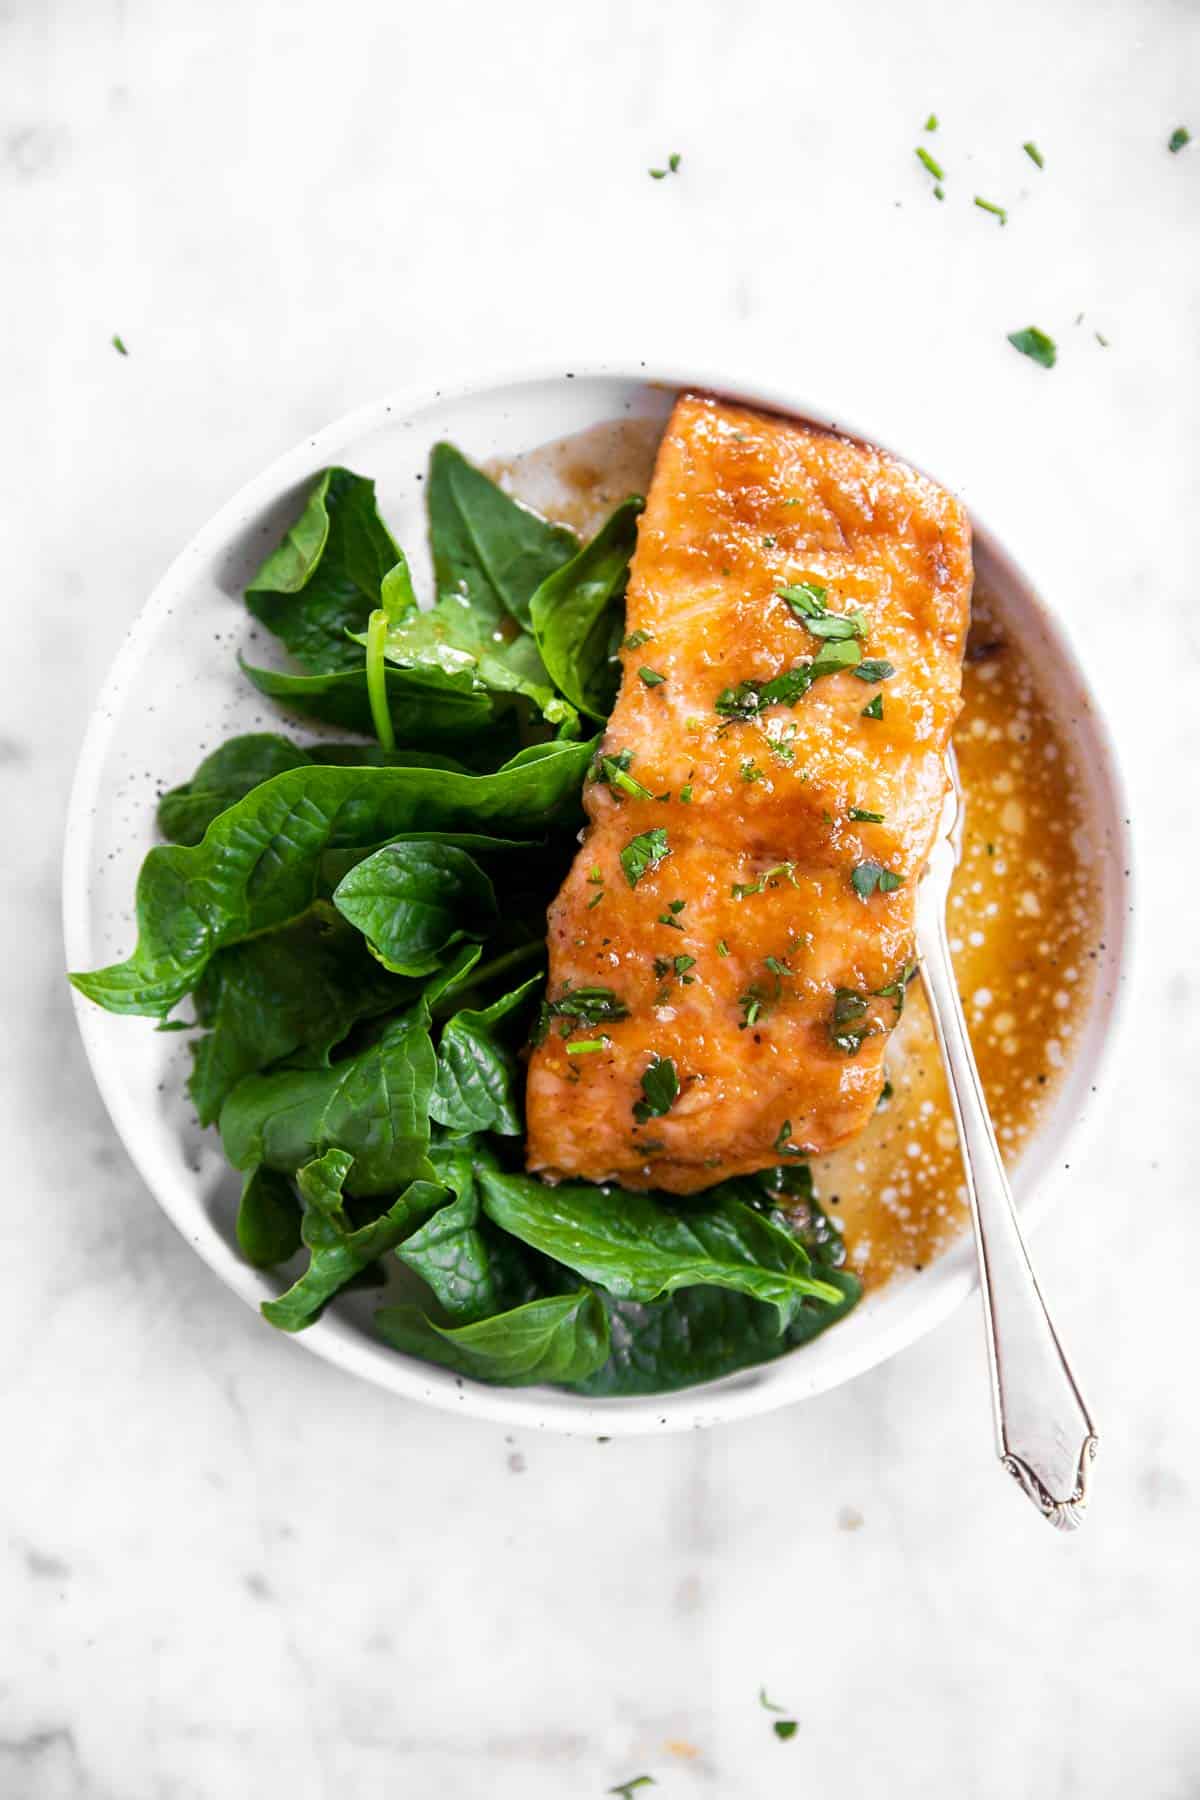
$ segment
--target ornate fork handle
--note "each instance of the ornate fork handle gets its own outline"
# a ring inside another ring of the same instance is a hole
[[[977,1071],[951,963],[945,923],[945,885],[926,878],[918,904],[918,958],[946,1071],[975,1227],[999,1458],[1037,1507],[1059,1529],[1074,1529],[1080,1524],[1087,1499],[1089,1470],[1098,1442],[1093,1423],[1073,1377],[1043,1301],[1020,1232],[1009,1187]]]

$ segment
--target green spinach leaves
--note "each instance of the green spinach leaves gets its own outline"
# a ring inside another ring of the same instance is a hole
[[[126,962],[71,977],[79,991],[112,1011],[163,1019],[188,994],[196,1011],[189,1090],[202,1124],[218,1122],[227,1159],[244,1177],[235,1234],[248,1263],[301,1271],[262,1311],[281,1330],[306,1329],[348,1287],[388,1284],[376,1329],[395,1348],[485,1383],[564,1383],[596,1397],[658,1392],[718,1378],[783,1354],[844,1316],[860,1293],[802,1163],[686,1200],[577,1183],[552,1187],[520,1171],[525,1041],[555,1019],[585,1031],[626,1015],[625,1001],[603,985],[544,995],[545,916],[575,848],[583,787],[597,744],[579,741],[581,715],[603,723],[616,693],[627,581],[642,501],[625,500],[587,544],[523,506],[445,443],[433,450],[426,489],[436,596],[420,605],[405,557],[378,513],[373,482],[340,467],[324,471],[245,593],[250,612],[296,660],[292,671],[241,666],[256,690],[285,709],[364,740],[298,744],[274,732],[249,733],[221,745],[159,803],[163,844],[145,858],[137,889],[137,944]],[[670,1111],[682,1087],[673,1061],[651,1059],[630,1130]],[[806,591],[804,617],[827,641],[804,679],[822,673],[821,658],[857,659],[857,646]],[[633,836],[620,857],[631,887],[671,853],[665,828]],[[623,752],[604,759],[603,777],[633,797],[646,797]],[[764,691],[717,702],[744,717],[770,697]]]

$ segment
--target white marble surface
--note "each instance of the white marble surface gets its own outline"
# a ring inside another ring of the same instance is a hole
[[[0,1112],[8,1175],[0,1226],[0,1777],[2,1800],[582,1800],[645,1770],[665,1796],[1184,1800],[1200,1791],[1194,1651],[1200,1434],[1195,1403],[1196,1071],[1200,1026],[1195,792],[1200,743],[1196,501],[1199,143],[1171,158],[1164,139],[1182,121],[1200,134],[1200,13],[1180,0],[813,4],[415,5],[290,0],[10,0],[0,10],[1,566],[5,572]],[[1139,976],[1104,1126],[1075,1159],[1036,1256],[1104,1431],[1092,1520],[1073,1541],[1048,1533],[991,1461],[979,1320],[969,1312],[886,1368],[804,1409],[700,1438],[604,1445],[522,1437],[406,1406],[336,1375],[260,1325],[201,1267],[140,1187],[92,1091],[61,980],[56,898],[61,806],[90,700],[129,620],[172,553],[231,490],[310,427],[411,376],[587,353],[697,359],[793,380],[861,418],[918,423],[940,466],[1028,558],[1082,638],[1124,753],[1141,846],[1143,938]],[[1033,321],[1059,337],[1060,366],[1047,375],[1011,352],[1003,334]],[[932,107],[948,200],[936,205],[911,151]],[[779,1744],[755,1698],[761,1683],[796,1709],[798,1736]],[[969,206],[974,191],[1012,203],[1007,229]],[[680,176],[654,184],[644,170],[679,149]],[[1042,175],[1019,152],[1030,135],[1046,153]]]

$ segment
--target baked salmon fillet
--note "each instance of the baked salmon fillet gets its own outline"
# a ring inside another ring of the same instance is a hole
[[[913,950],[916,890],[937,826],[946,783],[943,759],[960,704],[961,663],[972,588],[970,527],[962,504],[929,479],[875,448],[800,423],[689,394],[677,402],[660,448],[630,574],[621,689],[584,795],[589,823],[571,871],[550,911],[548,1003],[527,1083],[527,1166],[551,1181],[570,1176],[683,1193],[838,1145],[866,1125],[880,1097],[886,1041],[900,1014]]]

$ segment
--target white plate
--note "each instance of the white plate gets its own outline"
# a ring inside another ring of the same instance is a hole
[[[425,537],[422,479],[432,443],[448,438],[474,460],[507,456],[620,415],[665,418],[677,389],[699,386],[888,443],[794,393],[754,391],[704,371],[581,371],[405,394],[361,408],[297,447],[248,485],[198,534],[168,570],[137,620],[111,671],[85,737],[70,805],[64,873],[65,934],[70,968],[92,969],[128,954],[135,937],[132,900],[138,866],[153,842],[155,792],[188,778],[202,755],[235,731],[290,728],[237,673],[234,656],[251,629],[240,595],[247,578],[296,512],[313,473],[337,461],[376,478],[381,510],[399,541],[415,548]],[[966,1239],[922,1273],[871,1295],[844,1323],[781,1359],[694,1389],[662,1396],[593,1402],[554,1389],[491,1389],[406,1357],[371,1336],[369,1297],[347,1297],[298,1339],[310,1352],[407,1397],[523,1426],[612,1435],[690,1428],[759,1413],[831,1388],[874,1366],[942,1321],[976,1286],[972,1247]],[[1013,1182],[1025,1227],[1034,1225],[1050,1200],[1052,1178],[1095,1096],[1101,1062],[1111,1039],[1127,959],[1130,855],[1120,783],[1106,731],[1067,637],[1026,578],[975,517],[976,565],[1014,633],[1053,677],[1060,723],[1086,782],[1092,841],[1101,860],[1104,946],[1089,1010],[1052,1111],[1023,1156]],[[216,1135],[196,1126],[183,1091],[188,1059],[181,1035],[156,1033],[149,1021],[111,1016],[76,997],[79,1026],[104,1100],[135,1165],[171,1220],[227,1285],[254,1307],[279,1285],[241,1261],[233,1234],[238,1183],[223,1161]],[[886,444],[919,465],[919,445]],[[954,470],[933,471],[953,487]]]

